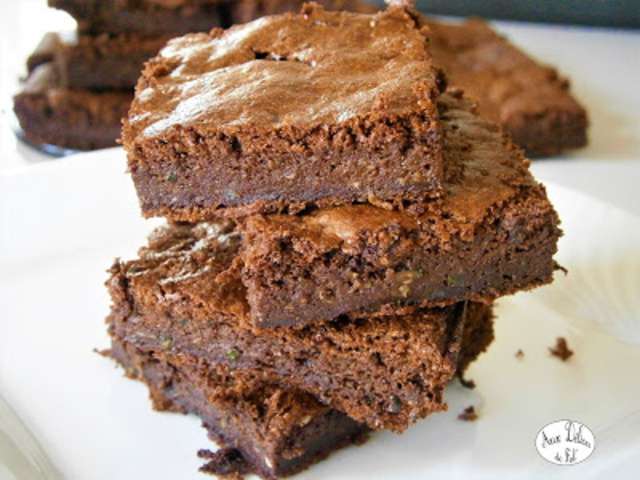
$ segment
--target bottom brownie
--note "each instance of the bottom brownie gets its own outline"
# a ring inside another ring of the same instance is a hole
[[[40,147],[50,145],[64,149],[89,150],[115,146],[117,140],[120,136],[121,120],[126,114],[133,95],[127,91],[96,91],[81,89],[68,89],[59,87],[59,77],[51,62],[37,66],[28,78],[22,91],[14,97],[14,109],[26,141]]]
[[[165,358],[141,351],[129,344],[114,338],[110,355],[126,369],[128,376],[139,379],[148,385],[153,404],[156,409],[196,414],[200,417],[212,440],[219,444],[224,451],[203,467],[204,471],[221,475],[255,473],[267,479],[290,475],[300,471],[339,448],[365,439],[368,428],[342,413],[320,404],[310,395],[297,391],[285,390],[268,383],[262,384],[236,376],[232,379],[219,370],[200,372],[198,367],[176,366]]]
[[[296,390],[281,388],[269,377],[235,371],[231,373],[223,367],[212,368],[202,361],[187,355],[168,355],[164,352],[144,351],[114,336],[112,340],[111,356],[124,367],[128,376],[142,381],[148,386],[154,407],[158,410],[197,414],[201,419],[211,438],[221,446],[219,452],[200,454],[210,460],[201,470],[220,475],[255,473],[268,479],[291,475],[328,456],[331,452],[348,445],[365,441],[369,428],[340,412],[322,404],[309,394]],[[471,315],[465,325],[458,367],[459,376],[486,349],[493,339],[493,321],[490,307],[486,307],[483,315]]]

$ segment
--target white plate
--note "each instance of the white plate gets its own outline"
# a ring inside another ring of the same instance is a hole
[[[552,286],[501,300],[498,306],[497,341],[468,374],[479,385],[472,391],[453,384],[448,390],[449,412],[424,420],[401,436],[388,433],[376,434],[365,446],[343,449],[298,478],[373,479],[539,477],[601,478],[604,473],[635,479],[640,458],[640,384],[636,370],[640,364],[640,221],[628,214],[577,193],[557,187],[548,190],[561,215],[566,233],[557,259],[571,272],[566,277],[560,273]],[[141,219],[121,149],[113,149],[79,156],[0,177],[0,390],[41,444],[58,470],[68,479],[202,479],[195,450],[210,446],[196,418],[152,412],[144,386],[124,379],[112,363],[92,351],[108,345],[103,322],[110,303],[102,282],[114,256],[132,256],[152,226]],[[580,466],[562,467],[548,464],[538,456],[534,444],[537,432],[546,424],[564,417],[581,421],[595,432],[596,452]],[[565,336],[576,355],[565,364],[550,356],[548,350],[558,336]],[[481,418],[475,422],[461,422],[455,417],[467,404],[477,406]],[[9,455],[0,438],[0,459]],[[518,349],[524,350],[524,359],[514,358]]]

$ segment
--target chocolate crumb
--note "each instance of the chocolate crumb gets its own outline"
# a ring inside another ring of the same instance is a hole
[[[208,460],[206,464],[199,468],[199,472],[206,473],[231,480],[241,480],[246,475],[252,473],[247,463],[240,452],[236,449],[232,448],[223,448],[213,452],[204,449],[198,451],[198,457],[202,459]]]
[[[565,275],[565,276],[568,275],[568,271],[567,269],[556,262],[554,262],[554,269],[562,271]]]
[[[457,376],[462,386],[469,389],[474,389],[476,386],[475,382],[471,379],[465,379],[463,375],[461,374]]]
[[[458,415],[458,419],[464,421],[475,421],[479,418],[475,410],[474,406],[469,406],[464,409],[463,412]]]
[[[549,348],[551,355],[556,356],[564,362],[566,362],[574,353],[568,346],[566,339],[563,337],[558,337],[556,340],[556,344],[553,348]]]
[[[519,350],[515,353],[515,357],[518,359],[520,359],[524,358],[524,353],[522,349],[517,349]]]

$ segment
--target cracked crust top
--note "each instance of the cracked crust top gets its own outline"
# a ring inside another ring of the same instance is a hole
[[[316,4],[306,4],[300,13],[267,17],[226,30],[214,29],[208,34],[192,34],[172,40],[146,67],[137,87],[137,94],[124,128],[124,145],[137,140],[163,137],[168,131],[195,127],[199,132],[233,134],[240,132],[256,133],[278,129],[304,129],[366,120],[373,121],[418,112],[426,113],[429,118],[436,118],[434,100],[439,92],[439,79],[428,52],[425,38],[412,15],[405,8],[393,7],[374,15],[326,11]]]

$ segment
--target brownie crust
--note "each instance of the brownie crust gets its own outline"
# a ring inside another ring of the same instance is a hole
[[[256,212],[299,211],[309,205],[325,206],[380,199],[400,202],[440,195],[443,171],[440,133],[435,102],[442,86],[438,72],[433,68],[423,32],[416,26],[415,20],[405,9],[393,8],[375,15],[329,12],[316,5],[307,5],[302,13],[271,16],[226,31],[214,30],[209,34],[195,34],[172,40],[144,69],[128,119],[124,122],[123,141],[129,160],[129,166],[145,216],[163,215],[173,220],[198,221],[219,216],[240,216]]]
[[[322,209],[300,216],[285,215],[251,216],[241,222],[240,229],[243,235],[242,273],[253,320],[259,327],[297,326],[329,320],[347,312],[388,310],[409,305],[432,307],[468,300],[490,303],[497,297],[551,282],[555,266],[553,258],[560,234],[558,217],[547,197],[543,186],[535,181],[521,152],[497,126],[479,117],[470,103],[455,91],[439,99],[440,118],[444,133],[444,154],[447,168],[444,197],[411,207],[412,211],[389,211],[388,206],[356,205]]]
[[[72,89],[60,87],[60,78],[52,63],[45,63],[38,66],[30,75],[23,88],[14,98],[14,111],[22,129],[22,134],[29,143],[38,146],[50,145],[66,149],[81,150],[89,150],[115,146],[120,135],[121,119],[125,116],[132,99],[132,94],[128,92],[112,91],[98,92],[85,89]]]
[[[479,100],[479,113],[503,126],[517,144],[526,150],[527,154],[532,157],[550,156],[587,145],[588,118],[586,111],[571,94],[569,80],[563,77],[552,67],[540,64],[498,34],[486,23],[478,19],[469,20],[461,24],[450,24],[438,22],[422,17],[422,23],[428,25],[431,33],[431,51],[437,65],[445,70],[450,85],[461,87],[470,96]]]

